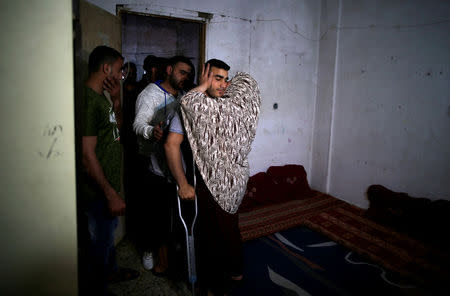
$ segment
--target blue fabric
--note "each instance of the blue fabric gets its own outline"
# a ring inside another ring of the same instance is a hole
[[[305,227],[295,227],[269,236],[246,242],[244,246],[244,280],[243,284],[228,294],[233,296],[250,295],[383,295],[402,295],[410,293],[414,294],[419,291],[411,280],[402,277],[398,274],[375,264],[369,260],[330,240],[326,237]]]
[[[117,265],[115,257],[114,236],[114,232],[118,224],[118,218],[110,216],[106,201],[104,199],[93,201],[88,204],[84,213],[86,217],[88,226],[88,244],[87,248],[88,264],[87,268],[89,285],[91,286],[93,290],[105,292],[107,283],[106,279],[109,275],[117,271]]]

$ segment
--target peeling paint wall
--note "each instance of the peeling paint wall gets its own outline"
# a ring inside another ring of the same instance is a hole
[[[450,176],[450,137],[449,54],[450,2],[444,0],[422,1],[369,1],[332,0],[312,1],[277,0],[227,1],[192,1],[170,0],[166,1],[149,1],[141,6],[164,15],[198,17],[199,11],[213,14],[206,33],[206,58],[217,57],[231,63],[231,76],[238,70],[249,72],[258,80],[262,94],[262,110],[256,137],[250,157],[251,173],[265,171],[269,165],[295,163],[304,165],[313,188],[327,192],[361,207],[368,207],[365,192],[369,185],[379,183],[397,191],[403,191],[415,196],[450,199],[450,188],[446,183]],[[114,13],[117,1],[90,0],[98,5]],[[121,4],[132,4],[139,1],[121,1]]]
[[[237,71],[249,72],[258,81],[262,95],[262,108],[257,133],[250,156],[251,174],[266,170],[271,165],[283,165],[289,163],[302,164],[309,174],[311,159],[311,150],[314,104],[316,88],[316,69],[319,40],[318,33],[320,2],[312,0],[304,1],[291,0],[213,1],[172,1],[119,1],[123,5],[142,12],[196,19],[199,12],[209,13],[213,16],[207,24],[206,39],[206,58],[220,58],[231,65],[230,73],[232,77]],[[117,1],[98,0],[89,1],[115,14]],[[273,104],[277,104],[276,110]]]
[[[255,6],[255,13],[252,25],[252,39],[250,55],[251,63],[251,72],[259,83],[262,95],[262,104],[261,115],[256,137],[250,159],[255,172],[264,171],[271,165],[282,165],[290,163],[303,164],[309,176],[310,166],[314,103],[316,87],[316,71],[318,44],[318,26],[320,2],[314,1],[263,1],[261,5]]]
[[[335,88],[335,70],[337,51],[337,37],[338,33],[336,29],[338,21],[338,1],[333,1],[321,0],[320,34],[320,38],[317,69],[317,87],[314,116],[313,138],[312,149],[310,184],[315,189],[325,192],[328,190],[327,186],[329,170],[329,161],[331,133],[333,100]]]
[[[334,72],[334,89],[331,103],[323,103],[329,100],[330,92],[318,95],[317,103],[332,104],[332,113],[327,115],[327,108],[317,107],[323,112],[315,116],[332,117],[329,162],[326,191],[361,207],[369,206],[364,193],[370,184],[381,184],[397,191],[406,192],[413,196],[450,199],[450,188],[448,181],[450,177],[450,118],[448,114],[450,103],[450,38],[450,1],[367,1],[341,1],[329,12],[338,21],[336,44],[321,42],[321,60],[327,59],[322,54],[335,54],[335,63],[329,62],[324,71]],[[326,150],[321,141],[320,123],[316,121],[314,141],[318,146],[314,150]],[[329,77],[319,77],[319,89],[328,87]],[[318,184],[324,185],[323,175],[316,175],[311,178]],[[322,155],[314,155],[312,163],[319,163]],[[337,1],[324,1],[330,6]]]

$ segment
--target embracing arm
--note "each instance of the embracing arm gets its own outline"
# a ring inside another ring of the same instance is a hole
[[[95,148],[97,144],[97,136],[82,136],[82,162],[85,169],[88,174],[99,186],[104,193],[108,203],[109,210],[113,216],[119,216],[124,214],[126,206],[124,201],[111,185],[108,181],[105,176],[102,168],[95,153]]]
[[[166,142],[164,146],[166,154],[167,161],[169,168],[179,187],[178,194],[182,199],[186,199],[191,200],[195,199],[195,189],[188,183],[183,169],[180,150],[180,145],[183,140],[183,135],[178,133],[170,132],[167,138]]]
[[[210,72],[210,66],[211,65],[207,64],[205,69],[205,66],[202,67],[202,72],[199,78],[199,85],[188,92],[198,92],[205,93],[207,89],[211,86],[213,77],[212,72]]]

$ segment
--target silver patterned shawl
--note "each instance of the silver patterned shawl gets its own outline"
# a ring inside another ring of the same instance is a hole
[[[181,109],[186,134],[193,152],[194,160],[205,183],[215,200],[224,211],[231,213],[236,213],[244,195],[249,175],[248,155],[251,149],[251,145],[255,136],[260,106],[260,93],[257,83],[249,74],[238,72],[231,82],[222,98],[212,98],[200,92],[189,92],[181,100]]]

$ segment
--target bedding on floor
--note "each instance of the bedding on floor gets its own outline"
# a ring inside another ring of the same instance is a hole
[[[243,241],[251,240],[293,227],[303,225],[324,235],[350,249],[384,266],[405,276],[413,278],[419,283],[426,285],[440,285],[444,286],[450,277],[450,258],[448,251],[440,249],[372,220],[365,213],[366,211],[330,195],[310,189],[306,177],[306,173],[303,167],[299,165],[289,165],[269,168],[266,173],[259,173],[249,179],[246,192],[239,213],[239,225]]]

